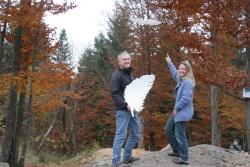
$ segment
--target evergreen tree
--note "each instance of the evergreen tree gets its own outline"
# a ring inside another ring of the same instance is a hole
[[[88,62],[89,63],[91,58],[92,58],[93,55],[94,57],[94,51],[91,47],[87,47],[81,55],[80,59],[79,60],[78,72],[82,74],[83,73],[87,73],[88,66]]]
[[[114,67],[114,61],[116,61],[116,56],[121,52],[125,50],[132,51],[132,44],[130,34],[131,36],[131,29],[129,23],[129,14],[126,8],[116,3],[116,7],[114,11],[114,15],[110,17],[107,24],[109,26],[107,34],[108,38],[106,38],[101,32],[95,39],[93,48],[89,47],[86,48],[79,61],[78,72],[83,73],[81,72],[86,72],[95,71],[104,79],[108,82],[112,71]]]
[[[131,28],[129,24],[129,14],[126,8],[118,4],[116,4],[116,7],[114,11],[114,15],[113,16],[109,18],[108,25],[109,27],[107,35],[108,35],[108,40],[109,46],[112,52],[113,56],[116,56],[121,52],[125,50],[130,50],[132,42],[130,40]]]
[[[53,58],[53,59],[56,63],[65,64],[69,65],[72,69],[73,67],[73,60],[71,47],[69,43],[68,42],[67,33],[66,35],[66,30],[64,29],[63,28],[60,34],[59,40],[58,43],[59,41],[59,46],[54,57]]]
[[[95,38],[94,43],[94,47],[92,48],[90,47],[86,48],[84,52],[81,56],[78,69],[79,73],[92,74],[96,75],[100,78],[104,85],[107,85],[109,81],[110,76],[113,68],[110,62],[110,57],[111,57],[109,53],[107,40],[104,35],[104,34],[101,33]]]

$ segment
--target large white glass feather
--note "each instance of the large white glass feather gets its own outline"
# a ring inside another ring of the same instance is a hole
[[[139,112],[141,112],[143,109],[144,99],[145,101],[146,96],[152,87],[155,79],[155,75],[151,74],[152,75],[144,75],[139,78],[137,78],[130,83],[130,84],[126,86],[124,96],[125,100],[128,104],[131,109],[131,113],[134,118],[134,111]]]

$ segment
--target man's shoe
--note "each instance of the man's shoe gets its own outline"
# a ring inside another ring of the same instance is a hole
[[[139,160],[139,158],[132,157],[128,159],[124,159],[123,162],[125,164],[129,164]]]
[[[174,152],[170,152],[166,154],[169,156],[172,156],[179,157],[179,154]]]
[[[189,164],[189,162],[181,159],[172,159],[172,163],[173,162],[177,164],[189,165],[187,164]]]
[[[112,167],[119,167],[121,165],[116,164],[112,164]]]

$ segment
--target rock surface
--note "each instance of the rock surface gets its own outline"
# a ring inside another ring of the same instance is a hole
[[[245,152],[241,152],[233,151],[210,145],[203,144],[205,145],[199,145],[191,147],[189,149],[190,161],[189,159],[190,165],[181,165],[175,164],[170,160],[174,157],[170,157],[166,154],[172,149],[168,146],[163,149],[159,151],[153,152],[149,152],[136,149],[133,152],[133,156],[140,157],[140,160],[133,163],[129,165],[123,165],[120,167],[177,167],[181,166],[198,167],[250,167],[250,155]],[[104,149],[98,151],[94,156],[89,159],[84,159],[81,163],[80,167],[110,167],[113,165],[111,164],[112,150],[110,149]]]

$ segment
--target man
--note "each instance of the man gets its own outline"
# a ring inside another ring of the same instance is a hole
[[[124,96],[125,87],[133,81],[131,74],[132,70],[131,65],[131,58],[128,52],[124,51],[118,55],[117,59],[118,61],[119,69],[115,70],[112,75],[111,82],[111,93],[115,108],[116,118],[116,131],[114,140],[113,145],[113,152],[112,163],[114,167],[117,167],[121,165],[121,153],[122,147],[126,139],[127,135],[127,130],[130,129],[130,133],[125,145],[124,149],[123,162],[125,164],[131,163],[139,159],[132,157],[132,149],[137,143],[140,137],[141,131],[139,121],[138,113],[134,112],[135,116],[133,118],[130,111],[130,107],[128,105],[125,101]]]

